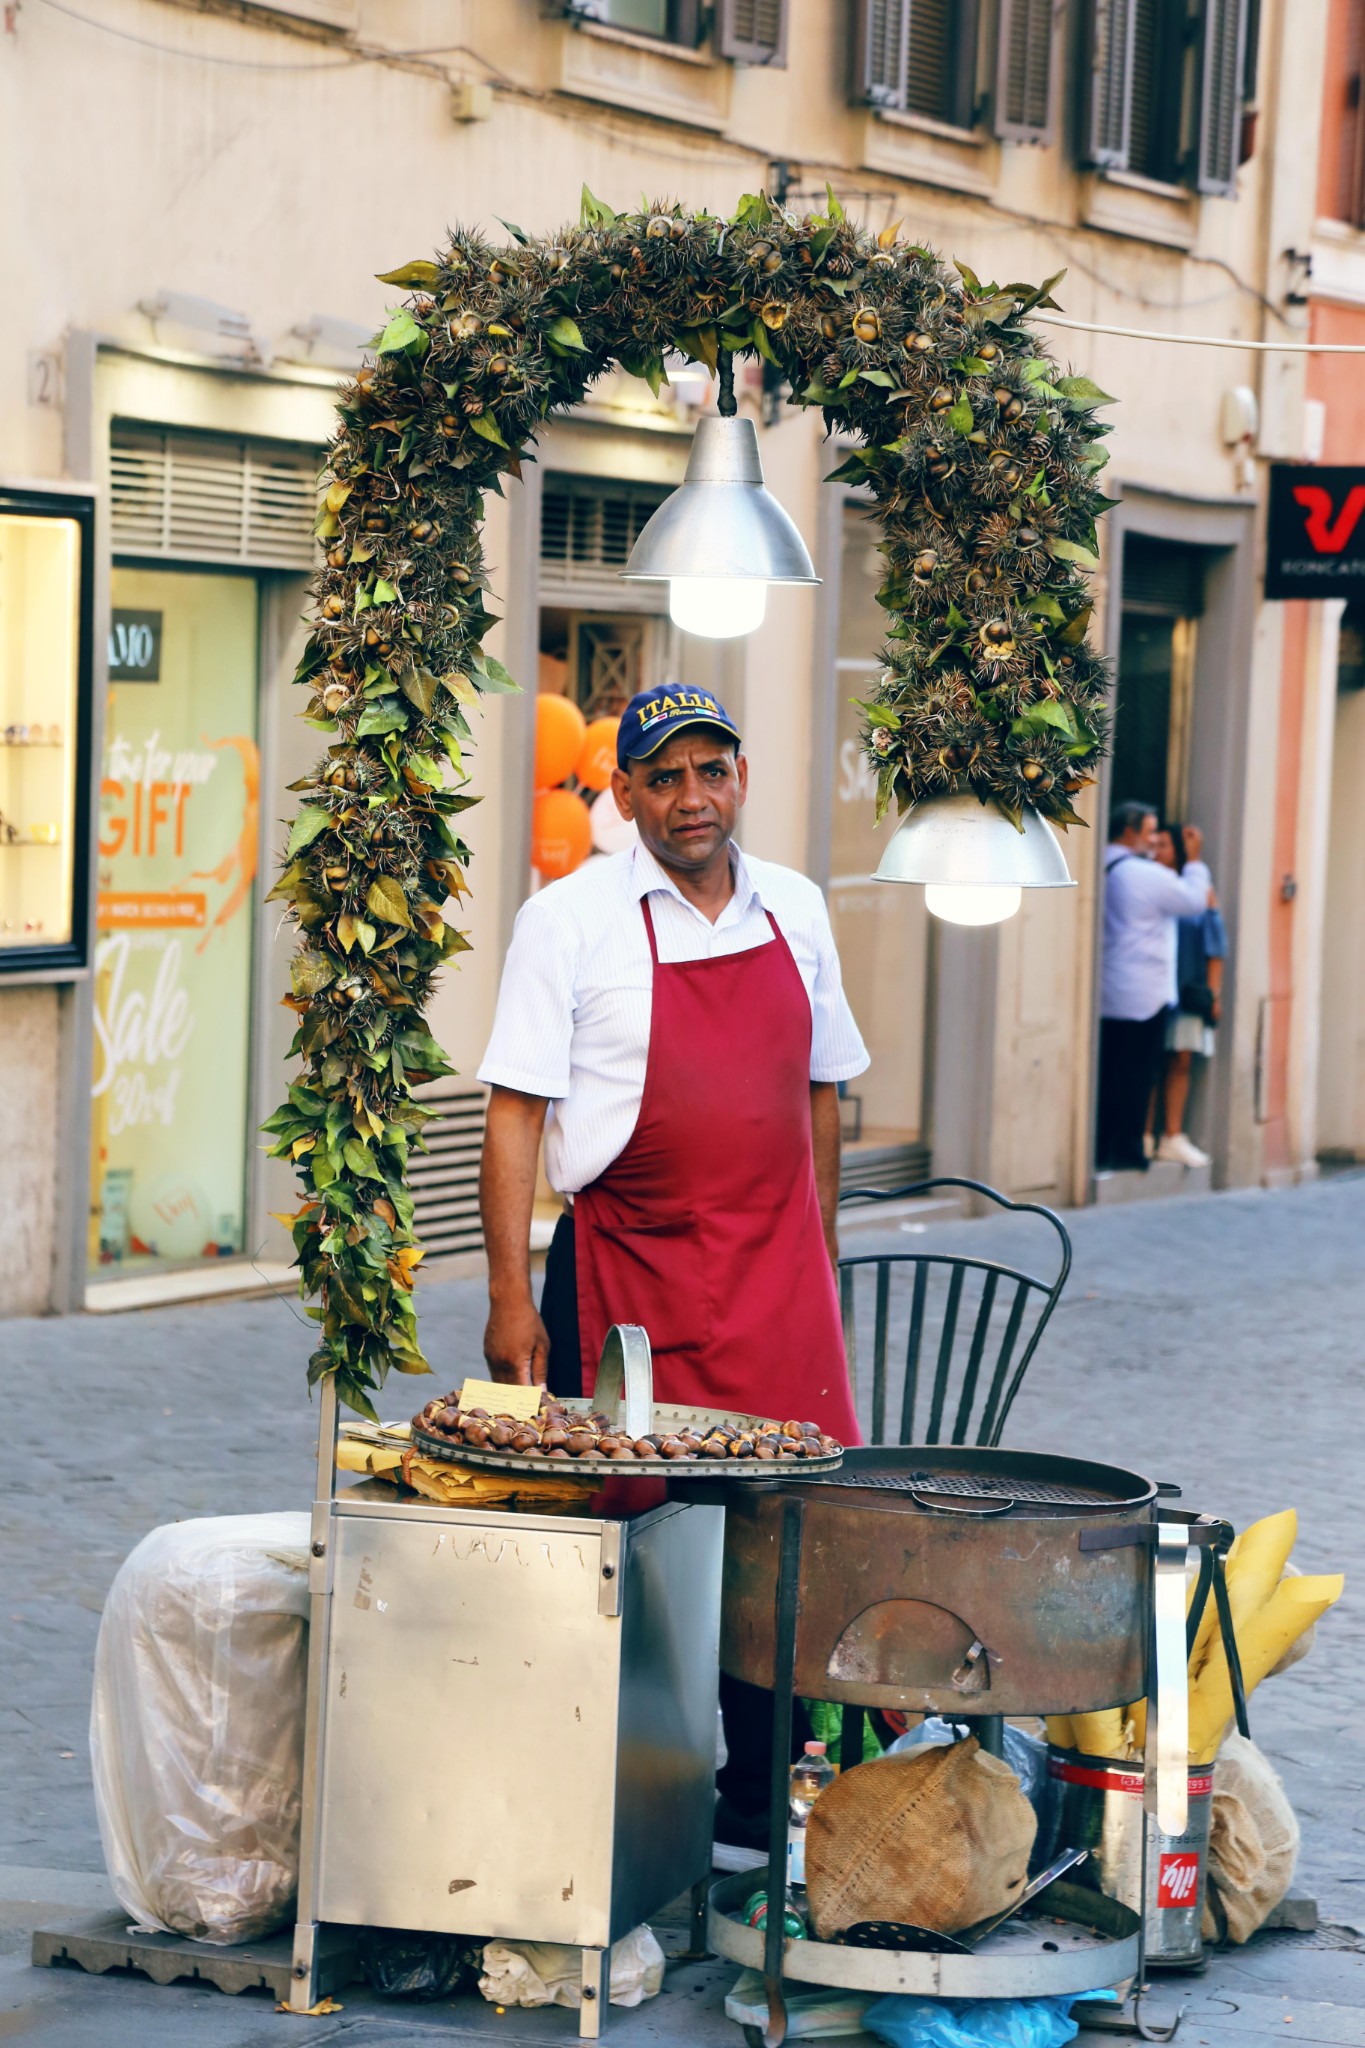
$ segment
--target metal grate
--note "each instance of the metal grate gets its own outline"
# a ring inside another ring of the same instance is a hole
[[[115,423],[111,441],[111,524],[114,549],[125,554],[306,571],[314,566],[319,455],[298,445]]]
[[[1103,1490],[1062,1483],[964,1473],[887,1471],[881,1473],[854,1470],[837,1474],[825,1483],[896,1492],[909,1492],[974,1501],[1008,1501],[1028,1504],[1086,1507],[1113,1507],[1117,1497]]]
[[[567,476],[551,476],[546,479],[542,508],[541,543],[541,583],[546,590],[572,590],[599,585],[604,573],[614,574],[624,567],[635,542],[648,519],[670,493],[663,487]]]
[[[415,1204],[414,1231],[430,1257],[481,1251],[484,1244],[478,1204],[478,1184],[486,1114],[486,1093],[481,1089],[423,1093],[422,1104],[439,1109],[440,1114],[425,1126],[426,1153],[410,1152],[407,1173]]]

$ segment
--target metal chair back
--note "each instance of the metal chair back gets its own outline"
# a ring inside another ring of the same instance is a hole
[[[853,1396],[857,1398],[857,1327],[859,1304],[872,1294],[872,1442],[998,1445],[1011,1407],[1067,1279],[1073,1255],[1069,1236],[1058,1215],[1040,1204],[1013,1201],[984,1184],[964,1178],[943,1177],[892,1190],[850,1189],[839,1205],[858,1200],[879,1203],[903,1200],[949,1188],[968,1190],[1013,1213],[1039,1216],[1057,1233],[1061,1267],[1052,1281],[982,1258],[935,1252],[853,1254],[838,1260],[845,1347]],[[898,1436],[886,1437],[890,1357],[904,1355],[904,1374],[899,1385]]]

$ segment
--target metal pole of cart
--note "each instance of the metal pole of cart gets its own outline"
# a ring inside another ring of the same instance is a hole
[[[322,1817],[319,1793],[326,1729],[326,1681],[332,1601],[333,1546],[331,1541],[332,1507],[334,1498],[338,1402],[334,1376],[329,1374],[321,1381],[316,1486],[310,1533],[310,1616],[303,1779],[299,1877],[290,2002],[291,2011],[307,2012],[318,2002],[320,1955],[316,1904],[320,1864]]]
[[[782,1977],[785,1942],[785,1913],[789,1783],[804,1503],[791,1496],[783,1504],[776,1602],[773,1729],[770,1777],[770,1821],[764,1956],[765,1993],[768,2017],[763,2036],[764,2048],[778,2048],[785,2039],[787,2023]]]

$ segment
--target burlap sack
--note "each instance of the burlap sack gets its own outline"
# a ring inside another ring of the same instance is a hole
[[[1215,1766],[1207,1871],[1209,1882],[1201,1930],[1207,1940],[1225,1937],[1238,1944],[1249,1940],[1284,1896],[1293,1878],[1299,1843],[1299,1827],[1283,1787],[1271,1764],[1253,1742],[1233,1733],[1224,1739]]]
[[[896,1920],[951,1933],[1009,1907],[1024,1891],[1037,1818],[1007,1764],[982,1752],[975,1737],[955,1744],[914,1749],[845,1771],[816,1801],[807,1827],[806,1869],[808,1899],[816,1933],[825,1940],[862,1920]]]

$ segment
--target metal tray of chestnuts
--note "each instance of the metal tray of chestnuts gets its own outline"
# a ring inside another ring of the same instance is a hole
[[[614,1325],[607,1334],[592,1398],[550,1400],[532,1423],[457,1410],[454,1400],[432,1402],[412,1419],[411,1443],[426,1456],[497,1469],[600,1481],[605,1476],[768,1482],[799,1470],[802,1475],[836,1469],[843,1459],[843,1446],[808,1422],[778,1422],[755,1416],[685,1406],[654,1404],[651,1353],[647,1334],[639,1325]]]

